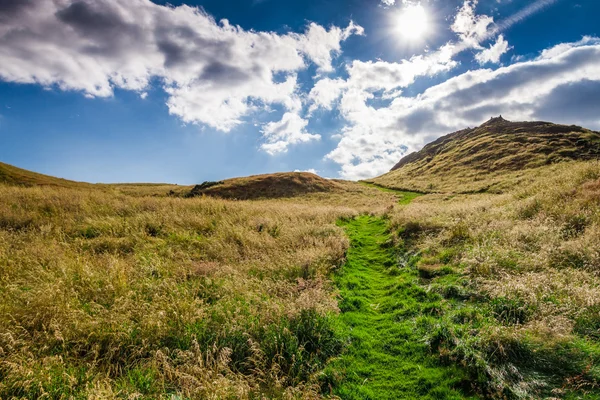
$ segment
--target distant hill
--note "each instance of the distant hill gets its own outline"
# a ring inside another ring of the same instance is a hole
[[[185,186],[162,183],[133,183],[111,184],[95,184],[64,179],[42,174],[23,169],[4,163],[0,163],[0,184],[15,186],[24,186],[28,187],[37,186],[60,187],[65,188],[86,189],[105,190],[116,191],[127,195],[136,196],[181,196],[188,193],[192,186]]]
[[[300,172],[292,173],[278,173],[229,179],[224,181],[216,182],[206,182],[200,185],[197,185],[190,191],[189,196],[199,196],[204,195],[228,199],[249,200],[249,199],[293,197],[308,193],[325,192],[330,192],[342,189],[341,185],[335,181],[322,178],[312,173]]]
[[[401,159],[389,173],[369,181],[383,186],[431,192],[468,192],[494,190],[517,179],[522,175],[522,171],[566,161],[600,159],[600,133],[577,126],[560,125],[547,122],[513,122],[505,120],[501,116],[492,119],[478,127],[461,130],[444,136],[425,146],[422,150],[410,154]]]
[[[22,186],[46,186],[69,187],[91,187],[92,184],[73,181],[54,177],[30,171],[0,162],[0,183]]]

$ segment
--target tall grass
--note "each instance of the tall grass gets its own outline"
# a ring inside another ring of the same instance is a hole
[[[434,352],[447,362],[460,363],[472,372],[480,390],[488,396],[502,398],[563,397],[574,391],[583,396],[588,392],[595,399],[600,382],[600,357],[598,311],[600,307],[600,162],[577,162],[546,167],[534,173],[535,179],[528,180],[525,176],[522,184],[513,186],[503,194],[431,195],[417,199],[410,205],[395,212],[392,218],[402,240],[420,251],[422,256],[419,268],[427,279],[423,282],[431,289],[442,293],[448,300],[461,299],[453,311],[448,313],[444,323],[434,330],[428,339]],[[444,269],[452,273],[438,276],[430,272]]]
[[[238,202],[203,198],[157,198],[135,193],[134,197],[107,190],[0,186],[0,398],[162,398],[169,393],[187,398],[318,398],[317,374],[328,358],[342,350],[330,323],[330,314],[337,312],[337,304],[328,275],[342,263],[349,243],[341,229],[334,224],[338,218],[356,216],[357,210],[339,204],[364,202],[364,189],[331,199],[332,205],[322,206],[308,199],[294,203],[287,201]],[[384,204],[393,198],[373,192]]]

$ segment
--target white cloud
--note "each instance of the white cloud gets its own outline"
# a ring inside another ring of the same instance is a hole
[[[270,32],[247,31],[224,20],[218,22],[202,10],[184,5],[176,7],[158,5],[148,0],[23,0],[0,10],[0,79],[11,82],[35,83],[64,90],[80,91],[88,97],[111,97],[115,88],[138,91],[142,97],[152,78],[161,80],[169,97],[167,103],[170,113],[189,123],[202,123],[222,131],[228,131],[239,125],[251,113],[260,107],[279,105],[293,116],[303,107],[295,75],[313,62],[321,73],[332,71],[331,60],[341,52],[340,43],[352,35],[363,34],[363,29],[351,22],[347,28],[332,27],[327,29],[311,22],[303,33],[278,34]],[[308,136],[287,135],[297,142]]]
[[[401,87],[406,87],[413,83],[418,76],[433,75],[446,70],[450,69],[455,66],[455,62],[440,59],[437,54],[430,56],[415,56],[408,60],[403,60],[397,63],[378,61],[369,61],[365,62],[356,60],[348,67],[348,73],[353,86],[358,87],[365,90],[372,89],[376,90],[381,89],[388,91]]]
[[[458,64],[450,58],[453,54],[451,49],[453,45],[448,44],[432,54],[415,56],[397,63],[381,61],[365,61],[354,60],[350,65],[346,66],[348,76],[347,80],[325,78],[316,82],[308,97],[310,104],[310,113],[320,108],[330,110],[336,101],[341,98],[340,109],[345,116],[349,120],[362,118],[360,111],[366,109],[362,106],[366,100],[374,98],[373,92],[383,90],[382,98],[392,98],[402,93],[399,89],[407,87],[413,83],[417,77],[426,76],[433,76],[441,72],[449,71]]]
[[[293,172],[306,172],[311,173],[317,175],[319,171],[313,168],[309,168],[311,169],[301,170],[297,169]]]
[[[266,152],[273,155],[279,153],[286,152],[289,145],[317,140],[322,137],[317,134],[311,134],[306,131],[306,127],[309,121],[301,118],[297,113],[286,112],[283,116],[281,120],[276,122],[271,122],[265,125],[262,131],[266,141],[261,147]]]
[[[335,79],[325,78],[316,82],[308,95],[308,99],[311,104],[309,112],[312,112],[319,108],[322,108],[327,110],[331,110],[335,101],[341,96],[342,92],[347,87],[347,82],[342,79]]]
[[[451,27],[452,31],[456,33],[464,44],[473,47],[478,48],[481,41],[485,39],[488,32],[488,27],[493,24],[494,21],[492,17],[485,15],[477,15],[475,12],[475,8],[478,4],[478,0],[465,0],[462,7],[457,14],[454,22]]]
[[[410,86],[418,77],[429,76],[434,76],[442,72],[446,72],[456,67],[458,63],[452,59],[457,54],[469,48],[483,49],[479,43],[487,37],[489,27],[493,25],[493,18],[486,15],[477,15],[474,10],[479,0],[465,0],[458,12],[451,27],[460,39],[458,43],[449,42],[430,54],[416,55],[408,59],[397,62],[355,60],[346,67],[349,76],[347,80],[325,78],[317,82],[308,97],[310,104],[310,113],[320,108],[330,110],[336,101],[341,97],[340,109],[347,120],[351,121],[365,118],[364,113],[369,111],[365,105],[366,101],[375,98],[374,92],[383,90],[382,99],[388,100],[397,97],[402,93],[401,89]],[[490,49],[482,51],[478,56],[481,60],[495,60],[496,54],[509,44],[501,37],[496,45]],[[403,3],[409,3],[409,0],[403,0]]]
[[[511,48],[506,40],[502,34],[498,36],[495,44],[492,45],[488,48],[483,50],[474,56],[478,63],[482,65],[488,63],[499,63],[501,56],[507,52]]]
[[[364,29],[360,26],[350,22],[349,26],[342,30],[337,27],[333,27],[328,31],[320,25],[313,23],[310,24],[307,31],[304,35],[296,35],[298,50],[307,55],[319,68],[319,72],[329,72],[333,71],[332,63],[332,55],[338,55],[341,51],[341,42],[346,40],[353,35],[364,35]]]
[[[561,43],[557,45],[542,51],[539,59],[551,59],[554,57],[559,56],[565,52],[575,47],[581,47],[579,46],[589,45],[600,44],[600,38],[588,36],[584,36],[581,40],[571,43]]]

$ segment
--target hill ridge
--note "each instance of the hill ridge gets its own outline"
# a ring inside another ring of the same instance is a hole
[[[333,180],[326,179],[312,173],[304,172],[281,172],[269,174],[255,175],[246,177],[234,178],[216,182],[205,182],[194,187],[187,196],[192,197],[204,195],[228,199],[247,200],[265,198],[275,198],[294,197],[302,194],[322,192],[332,192],[341,188],[339,184]]]
[[[427,144],[421,150],[409,154],[403,157],[390,171],[393,171],[422,158],[424,153],[429,154],[436,150],[435,154],[439,154],[439,145],[443,145],[452,140],[463,139],[473,136],[478,136],[486,134],[504,134],[506,129],[515,129],[514,134],[520,135],[530,133],[542,134],[540,133],[553,134],[570,133],[574,132],[583,133],[589,132],[598,133],[575,125],[564,125],[541,121],[515,122],[506,120],[500,116],[491,119],[479,126],[474,128],[468,128],[456,131],[445,135]],[[596,152],[594,152],[594,156],[600,156],[600,147],[598,147]]]
[[[478,127],[462,129],[440,137],[424,146],[421,150],[406,155],[387,173],[369,181],[389,187],[401,187],[407,190],[455,192],[485,190],[489,185],[480,185],[491,176],[497,176],[566,161],[583,161],[600,159],[600,133],[575,125],[564,125],[543,121],[512,122],[500,116],[490,119]],[[450,184],[456,184],[457,188],[451,188]]]

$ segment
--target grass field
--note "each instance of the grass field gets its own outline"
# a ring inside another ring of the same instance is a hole
[[[423,196],[406,207],[395,209],[391,221],[405,246],[419,252],[417,268],[428,291],[438,293],[448,302],[457,304],[441,315],[443,321],[425,337],[442,363],[461,365],[469,374],[479,393],[491,398],[597,398],[600,379],[597,312],[600,301],[600,237],[599,233],[600,217],[600,163],[593,161],[543,167],[517,185],[508,186],[505,194],[436,195]]]
[[[336,220],[355,216],[367,207],[382,210],[395,201],[395,196],[353,184],[323,200],[318,193],[299,200],[231,201],[208,198],[155,197],[155,187],[127,185],[128,194],[104,187],[78,188],[0,185],[0,398],[56,399],[79,398],[193,398],[320,398],[319,372],[329,358],[343,350],[330,320],[338,308],[329,274],[343,263],[348,241]]]
[[[336,181],[331,190],[296,192],[287,198],[235,201],[205,196],[186,198],[187,186],[168,196],[171,185],[26,185],[6,181],[0,185],[0,398],[5,399],[174,399],[246,399],[523,398],[593,399],[600,397],[600,163],[589,161],[556,164],[521,172],[518,181],[507,180],[501,193],[443,194],[419,195],[357,183]]]

